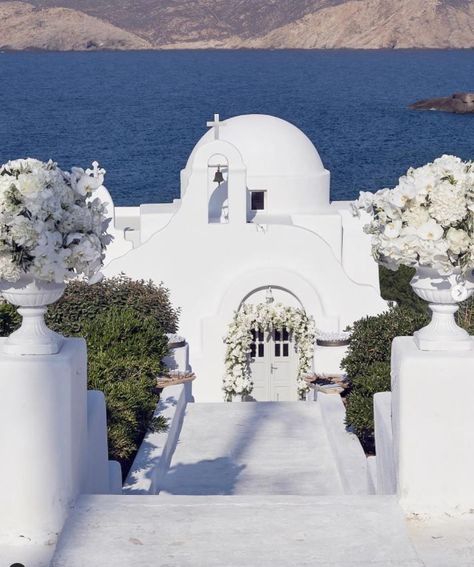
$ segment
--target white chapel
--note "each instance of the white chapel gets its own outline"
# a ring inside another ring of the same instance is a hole
[[[191,368],[198,377],[192,388],[196,401],[222,401],[225,348],[223,339],[235,313],[244,304],[273,301],[302,309],[315,320],[316,327],[324,333],[338,332],[361,317],[382,312],[387,305],[380,295],[377,266],[371,257],[369,237],[362,230],[363,221],[352,216],[350,202],[330,200],[330,173],[325,168],[315,147],[305,134],[287,121],[269,115],[243,115],[221,121],[217,114],[208,125],[209,129],[196,144],[181,175],[180,198],[168,203],[115,208],[109,194],[105,195],[113,221],[114,244],[110,248],[104,272],[107,277],[123,272],[133,278],[162,282],[170,289],[172,302],[181,309],[179,333],[189,342]],[[274,333],[270,336],[256,336],[251,367],[254,381],[267,380],[265,388],[256,388],[265,400],[296,399],[296,365],[290,337]],[[277,394],[268,378],[274,370],[289,386]],[[316,351],[314,363],[319,371],[318,360],[324,360],[323,353]]]

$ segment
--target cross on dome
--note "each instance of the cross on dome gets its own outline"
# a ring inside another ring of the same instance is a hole
[[[219,139],[219,130],[220,126],[225,126],[225,123],[220,121],[220,115],[218,114],[214,114],[214,119],[213,121],[209,121],[206,123],[208,128],[214,128],[214,133],[216,141],[217,140]]]

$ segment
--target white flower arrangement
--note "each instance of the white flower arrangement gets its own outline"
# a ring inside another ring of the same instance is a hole
[[[315,325],[312,317],[308,317],[303,310],[285,306],[280,303],[273,304],[263,303],[255,305],[244,304],[234,316],[224,341],[227,346],[225,361],[226,374],[223,387],[225,394],[226,400],[230,401],[234,395],[249,395],[253,389],[250,368],[250,355],[252,339],[252,330],[269,331],[286,329],[292,335],[299,357],[297,387],[301,398],[309,388],[303,377],[311,370],[314,352],[315,334]]]
[[[70,173],[62,171],[52,160],[46,163],[35,159],[28,158],[8,162],[0,167],[0,279],[12,282],[18,281],[26,273],[38,280],[61,283],[76,276],[83,276],[90,279],[99,272],[103,263],[105,248],[112,238],[106,233],[110,219],[106,218],[104,204],[97,198],[91,199],[92,192],[102,185],[105,173],[95,161],[92,169],[73,168]]]
[[[474,163],[470,161],[466,162],[455,156],[444,155],[433,162],[418,168],[410,168],[405,176],[401,177],[397,186],[393,189],[383,189],[375,193],[361,192],[359,198],[353,205],[356,214],[363,210],[372,216],[371,222],[364,227],[365,232],[372,235],[372,252],[376,261],[390,269],[395,270],[401,265],[413,267],[422,266],[433,268],[441,274],[447,275],[457,272],[466,275],[474,268]]]

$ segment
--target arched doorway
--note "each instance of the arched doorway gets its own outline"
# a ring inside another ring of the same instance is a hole
[[[230,324],[225,341],[227,347],[226,352],[224,386],[227,401],[240,396],[245,401],[295,401],[303,396],[307,388],[303,378],[311,369],[314,349],[315,331],[313,319],[306,314],[298,299],[290,292],[280,287],[272,288],[267,286],[254,291],[244,299]]]

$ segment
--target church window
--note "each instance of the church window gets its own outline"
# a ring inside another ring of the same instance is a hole
[[[265,208],[265,191],[252,191],[251,194],[251,208],[253,211],[264,210]]]
[[[275,357],[279,358],[280,357],[286,358],[289,357],[290,351],[290,343],[289,345],[291,339],[289,331],[286,329],[281,330],[275,330],[273,334],[274,342],[274,349]]]
[[[251,358],[263,358],[265,355],[265,341],[264,332],[260,330],[251,330],[252,337],[252,341],[250,345],[250,354]]]

